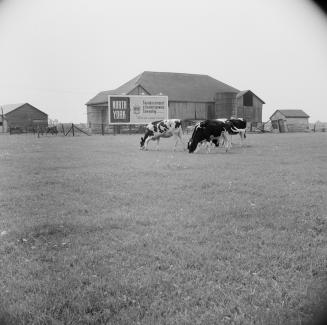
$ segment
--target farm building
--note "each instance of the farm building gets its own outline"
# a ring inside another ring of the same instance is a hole
[[[18,104],[14,104],[2,105],[0,125],[2,128],[2,132],[7,132],[15,130],[15,132],[23,132],[30,131],[34,128],[40,127],[44,128],[48,126],[48,115],[28,103],[22,103]]]
[[[302,110],[276,110],[270,118],[272,125],[273,129],[282,132],[300,132],[309,131],[309,120],[308,122],[309,116]]]
[[[86,103],[87,109],[87,118],[88,126],[93,132],[103,124],[108,124],[108,95],[163,95],[168,96],[169,118],[179,118],[183,120],[212,119],[217,118],[243,117],[248,121],[254,123],[262,123],[262,106],[265,102],[249,90],[241,91],[207,75],[178,73],[158,72],[153,72],[145,71],[116,89],[107,91],[102,91]]]

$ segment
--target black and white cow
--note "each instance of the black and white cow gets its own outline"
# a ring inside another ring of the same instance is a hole
[[[240,136],[240,143],[242,147],[243,145],[244,140],[246,137],[246,125],[247,123],[245,119],[241,118],[233,118],[233,117],[229,119],[217,119],[217,120],[225,123],[226,125],[226,131],[227,129],[229,135],[231,136],[237,134],[241,135]],[[228,139],[229,143],[229,147],[231,147],[231,137]]]
[[[184,146],[184,143],[182,137],[183,133],[182,128],[182,124],[180,119],[169,119],[157,121],[150,123],[146,126],[145,135],[141,138],[140,145],[140,149],[144,149],[147,150],[148,144],[150,140],[157,140],[157,150],[159,150],[159,144],[160,138],[165,138],[174,137],[176,140],[173,150],[175,150],[179,140]]]
[[[188,149],[190,154],[198,150],[198,145],[205,144],[208,150],[213,142],[216,146],[219,146],[219,140],[221,136],[223,138],[226,151],[229,149],[228,145],[229,143],[226,136],[227,132],[226,125],[224,122],[216,120],[206,120],[197,124],[194,129],[191,137],[188,143]],[[210,152],[210,150],[207,151]]]

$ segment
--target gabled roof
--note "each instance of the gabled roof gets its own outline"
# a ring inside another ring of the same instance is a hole
[[[306,114],[303,110],[294,110],[291,109],[287,110],[277,110],[271,115],[270,120],[272,116],[276,114],[276,112],[279,112],[287,118],[291,118],[295,117],[302,118],[309,118],[310,116]]]
[[[0,105],[0,114],[1,116],[3,110],[3,114],[5,115],[12,112],[17,109],[25,105],[29,105],[29,106],[34,108],[36,110],[44,114],[45,115],[49,115],[45,113],[32,105],[26,102],[24,103],[14,104],[10,104]],[[2,110],[1,109],[2,106]]]
[[[3,113],[4,115],[22,106],[27,103],[21,103],[17,104],[10,104],[0,105],[0,113],[1,115],[3,111]],[[2,106],[2,110],[1,109]]]
[[[249,92],[256,97],[264,104],[265,104],[265,102],[250,90],[242,90],[244,91],[240,91],[236,96],[236,98],[238,98]]]
[[[210,102],[214,101],[214,97],[217,92],[224,92],[239,93],[239,90],[215,79],[207,75],[179,73],[163,72],[156,72],[146,71],[114,90],[104,91],[99,93],[94,97],[88,101],[86,105],[98,104],[103,103],[107,103],[108,95],[115,95],[128,94],[137,87],[140,86],[144,88],[149,94],[156,95],[160,93],[168,96],[170,101],[181,101],[204,102]]]

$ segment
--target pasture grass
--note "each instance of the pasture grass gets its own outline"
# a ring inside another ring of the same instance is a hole
[[[308,324],[317,320],[326,303],[327,281],[327,203],[327,133],[294,134],[249,134],[244,149],[239,146],[237,137],[233,138],[233,148],[227,153],[219,148],[207,153],[189,154],[180,147],[172,153],[173,140],[162,139],[159,152],[155,151],[155,143],[150,143],[148,152],[138,150],[140,136],[135,135],[76,137],[18,135],[0,136],[1,193],[0,222],[0,324]]]

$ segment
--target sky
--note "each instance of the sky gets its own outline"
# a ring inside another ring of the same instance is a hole
[[[167,0],[163,1],[151,0],[88,0],[0,0],[0,105],[27,102],[48,114],[50,119],[56,119],[60,122],[87,123],[86,102],[101,91],[115,89],[144,71],[176,72],[208,75],[240,90],[250,89],[266,103],[263,107],[263,123],[278,109],[303,109],[310,117],[309,122],[322,121],[327,122],[327,16],[310,0]]]

